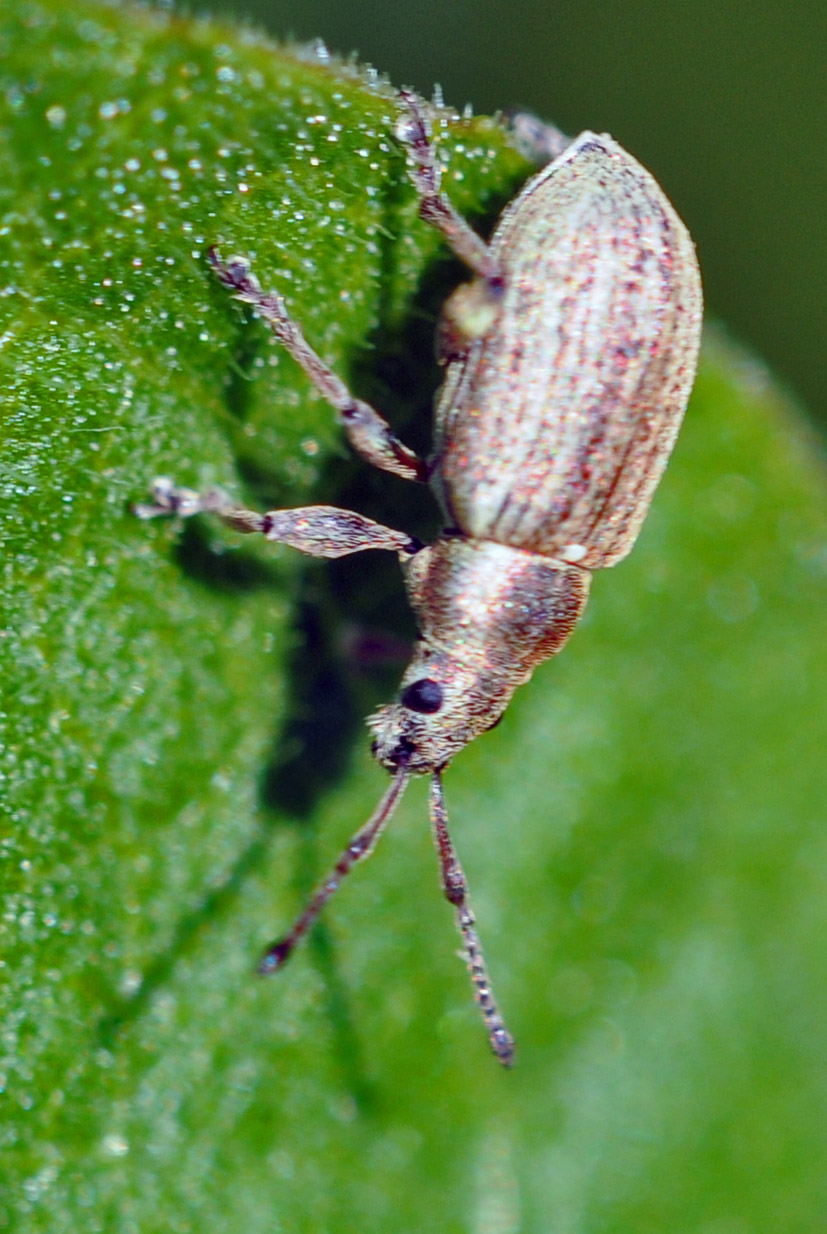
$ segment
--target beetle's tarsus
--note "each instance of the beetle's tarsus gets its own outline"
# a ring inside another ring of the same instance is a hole
[[[477,275],[487,281],[499,278],[500,271],[489,247],[460,214],[441,190],[441,169],[430,136],[429,128],[421,100],[412,91],[404,90],[398,93],[404,109],[396,125],[397,140],[407,149],[411,162],[409,170],[410,179],[420,199],[419,212],[421,218],[441,232],[457,257]]]

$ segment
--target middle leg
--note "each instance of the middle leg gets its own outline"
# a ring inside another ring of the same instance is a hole
[[[334,558],[369,549],[395,550],[403,559],[417,553],[423,546],[418,539],[375,522],[355,512],[331,506],[314,506],[277,510],[262,513],[237,506],[219,489],[200,494],[194,490],[175,486],[167,477],[159,477],[152,485],[152,504],[138,504],[132,509],[139,518],[148,519],[166,515],[188,517],[200,513],[213,514],[232,529],[245,533],[260,533],[269,540],[289,545],[311,556]]]

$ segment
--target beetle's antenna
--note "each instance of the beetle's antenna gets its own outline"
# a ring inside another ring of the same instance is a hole
[[[343,879],[357,863],[370,856],[386,824],[392,815],[409,781],[410,773],[402,767],[397,771],[389,787],[371,817],[354,835],[329,874],[316,890],[286,936],[272,945],[263,955],[257,970],[260,975],[268,975],[280,969],[288,959],[296,945],[311,927],[327,902],[338,889]]]
[[[468,889],[466,879],[448,830],[448,821],[440,773],[434,772],[431,782],[430,805],[431,819],[435,843],[439,858],[444,893],[456,910],[456,921],[464,943],[465,957],[476,1000],[481,1010],[492,1049],[500,1062],[506,1067],[513,1065],[515,1044],[498,1009],[492,990],[478,933],[468,899]]]

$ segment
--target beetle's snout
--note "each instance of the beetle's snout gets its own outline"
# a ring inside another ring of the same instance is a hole
[[[397,703],[382,707],[368,722],[375,735],[371,747],[373,755],[387,770],[394,771],[405,768],[415,772],[429,769],[425,766],[421,766],[422,758],[421,744],[416,734],[411,731],[406,710]]]
[[[410,766],[411,762],[417,751],[417,745],[408,738],[403,736],[393,745],[389,748],[377,738],[372,741],[371,748],[373,754],[387,769],[398,769]]]

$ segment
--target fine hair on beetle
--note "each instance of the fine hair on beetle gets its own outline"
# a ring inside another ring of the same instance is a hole
[[[391,774],[391,782],[368,821],[358,830],[285,936],[264,952],[259,973],[279,971],[353,866],[370,855],[413,775],[430,775],[430,815],[444,894],[453,906],[472,985],[494,1054],[505,1067],[514,1061],[514,1042],[494,999],[462,868],[449,832],[441,775],[456,753],[499,721],[517,687],[563,647],[585,609],[592,571],[617,564],[631,550],[675,441],[694,380],[701,334],[702,298],[697,260],[689,233],[653,177],[609,136],[586,132],[570,142],[549,126],[519,116],[513,121],[518,138],[550,159],[506,208],[486,244],[444,196],[424,103],[413,92],[401,91],[396,136],[403,148],[422,219],[436,228],[473,275],[447,299],[437,337],[445,378],[436,400],[433,453],[423,460],[400,441],[378,411],[355,396],[312,348],[277,291],[265,292],[244,258],[209,252],[214,275],[235,298],[253,307],[335,411],[353,449],[372,465],[406,479],[429,484],[441,508],[445,530],[431,546],[349,510],[320,505],[261,513],[238,507],[220,490],[199,494],[160,477],[152,486],[152,502],[134,507],[139,516],[211,514],[239,532],[259,534],[313,556],[334,558],[373,548],[397,553],[420,634],[396,700],[369,717],[373,755]]]

